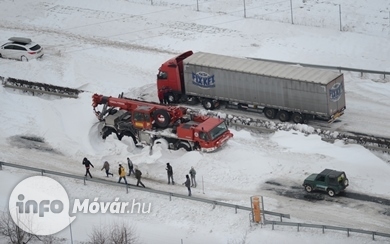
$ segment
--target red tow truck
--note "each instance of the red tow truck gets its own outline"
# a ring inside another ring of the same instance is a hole
[[[112,133],[116,134],[119,140],[126,136],[131,136],[135,144],[143,143],[152,146],[156,144],[163,144],[169,149],[177,150],[182,149],[187,151],[198,150],[207,152],[211,152],[223,146],[233,135],[228,129],[224,120],[219,118],[190,114],[186,108],[177,106],[168,106],[155,103],[142,101],[123,97],[123,93],[118,98],[114,97],[95,94],[92,96],[93,104],[92,104],[96,117],[102,122],[99,127],[100,133],[104,140]],[[97,107],[103,105],[102,111],[98,111]]]

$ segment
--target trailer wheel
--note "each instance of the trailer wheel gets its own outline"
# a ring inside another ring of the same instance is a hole
[[[191,147],[189,143],[184,141],[183,141],[179,142],[179,143],[177,147],[177,150],[184,149],[186,151],[191,151]]]
[[[282,110],[278,112],[278,119],[283,122],[289,121],[290,120],[290,116],[289,112]]]
[[[294,123],[298,124],[303,122],[304,121],[303,118],[302,114],[298,113],[293,113],[292,117],[291,118]]]
[[[212,110],[215,109],[215,106],[212,100],[210,99],[203,99],[202,104],[204,108],[208,110]]]
[[[163,109],[158,109],[153,113],[153,117],[155,122],[155,125],[160,128],[167,128],[170,123],[170,121],[171,119],[169,114],[168,111],[167,111]]]
[[[264,108],[263,112],[268,119],[274,119],[276,115],[276,110],[272,108]]]
[[[191,105],[195,105],[199,103],[199,99],[196,97],[190,96],[188,97],[186,103],[187,101],[187,104]]]

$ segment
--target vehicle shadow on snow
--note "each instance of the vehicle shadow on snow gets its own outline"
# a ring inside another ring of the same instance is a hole
[[[369,195],[365,194],[347,191],[342,192],[336,196],[332,197],[328,196],[326,192],[316,191],[309,193],[304,190],[303,186],[295,185],[291,186],[291,185],[288,186],[276,181],[271,180],[265,182],[266,184],[265,189],[267,190],[276,192],[279,195],[291,198],[309,201],[311,202],[322,201],[335,202],[343,204],[348,202],[342,201],[346,198],[362,201],[371,202],[387,206],[390,206],[390,199],[383,198]],[[382,214],[390,216],[390,209],[386,209],[388,210],[383,211]]]
[[[32,135],[19,135],[17,136],[12,136],[7,139],[10,145],[18,148],[33,149],[45,152],[60,154],[62,154],[62,153],[56,150],[46,143],[44,139],[40,137]]]

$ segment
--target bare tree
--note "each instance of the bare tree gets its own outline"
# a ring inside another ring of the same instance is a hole
[[[108,231],[102,228],[102,226],[97,227],[95,226],[94,225],[91,235],[89,235],[90,239],[90,242],[96,244],[104,244],[109,243],[108,232]]]
[[[136,230],[135,227],[128,225],[124,223],[119,224],[115,223],[108,226],[104,226],[94,227],[91,235],[89,235],[90,239],[90,243],[97,244],[105,244],[109,243],[118,244],[134,244],[139,242],[139,238],[136,234]]]
[[[7,237],[10,241],[11,243],[16,244],[25,244],[32,240],[33,239],[37,238],[36,235],[31,234],[23,230],[16,224],[14,222],[9,211],[6,211],[1,214],[0,221],[0,235]]]

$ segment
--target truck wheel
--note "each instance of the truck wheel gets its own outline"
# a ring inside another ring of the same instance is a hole
[[[170,121],[171,119],[169,114],[168,111],[167,111],[163,109],[159,109],[154,112],[153,117],[155,121],[155,125],[160,128],[167,128],[170,123]]]
[[[264,108],[263,112],[268,119],[274,119],[276,115],[276,110],[271,108]]]
[[[293,113],[292,117],[291,118],[294,123],[298,124],[303,122],[303,118],[302,114],[298,113]]]
[[[289,112],[282,110],[278,112],[278,118],[281,122],[285,122],[290,120],[290,116]]]
[[[215,109],[215,106],[212,100],[208,99],[204,99],[202,102],[203,107],[208,110],[212,110]]]
[[[177,100],[174,94],[172,93],[168,93],[167,96],[169,103],[170,104],[178,102],[177,101]]]
[[[187,142],[182,141],[178,144],[177,149],[178,150],[183,149],[187,151],[191,151],[191,147],[189,143]]]
[[[334,197],[335,195],[335,193],[333,189],[328,189],[327,192],[330,197]]]
[[[306,185],[305,188],[306,191],[310,193],[310,191],[311,193],[313,189],[312,188],[310,185]]]

